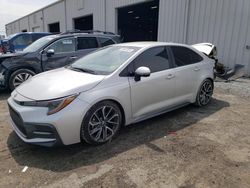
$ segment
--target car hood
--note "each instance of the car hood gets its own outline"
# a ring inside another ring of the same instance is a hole
[[[26,55],[28,53],[24,53],[20,52],[21,53],[16,53],[2,54],[0,57],[0,64],[5,60],[7,59],[16,58],[22,57]]]
[[[30,79],[25,82],[16,89],[16,92],[23,96],[32,100],[36,100],[37,101],[55,99],[63,97],[82,92],[87,91],[93,88],[101,82],[106,76],[100,75],[95,75],[87,73],[79,72],[75,71],[65,68],[61,68],[51,71],[45,72],[41,74],[37,75]]]
[[[18,53],[10,53],[1,55],[0,58],[6,58],[17,57],[26,55],[26,53],[20,52]]]

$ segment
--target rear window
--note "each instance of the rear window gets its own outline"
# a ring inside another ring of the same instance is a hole
[[[198,54],[192,50],[188,48],[179,46],[173,46],[171,47],[174,57],[176,66],[183,66],[192,64],[200,62],[204,59]]]
[[[97,39],[94,37],[78,37],[77,40],[77,50],[90,49],[94,48],[98,48],[98,46]]]
[[[101,46],[102,47],[114,44],[114,41],[109,38],[99,38],[99,39]]]

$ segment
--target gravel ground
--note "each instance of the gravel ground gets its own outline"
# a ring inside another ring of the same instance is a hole
[[[203,108],[198,108],[191,105],[143,122],[123,128],[119,136],[110,143],[96,147],[80,144],[59,148],[45,148],[24,144],[12,131],[8,123],[8,114],[6,100],[10,94],[0,92],[0,187],[77,187],[97,187],[108,188],[116,187],[123,188],[128,187],[201,188],[207,187],[216,188],[250,188],[250,182],[250,108],[250,99],[233,94],[235,89],[240,86],[236,83],[216,83],[214,98],[210,104]],[[243,80],[236,82],[245,86],[248,81]],[[26,172],[22,172],[25,166],[29,167]]]
[[[230,93],[236,95],[240,96],[241,97],[248,98],[249,100],[250,96],[250,78],[241,78],[243,79],[238,79],[235,81],[227,82],[219,81],[215,82],[215,86],[218,88],[225,90]]]

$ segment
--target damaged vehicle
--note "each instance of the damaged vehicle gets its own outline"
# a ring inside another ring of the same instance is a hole
[[[93,51],[98,48],[113,44],[120,43],[120,39],[119,36],[109,32],[99,31],[71,31],[56,35],[50,35],[42,38],[36,41],[26,48],[21,52],[13,54],[7,54],[0,57],[0,89],[7,89],[13,90],[21,84],[36,74],[50,70],[62,67],[72,63],[76,60]]]
[[[106,143],[115,137],[118,133],[121,127],[141,121],[184,106],[190,104],[194,104],[201,107],[207,105],[211,100],[213,93],[214,86],[213,82],[214,76],[214,67],[215,61],[202,53],[191,46],[181,44],[157,42],[137,42],[112,45],[89,54],[66,67],[42,73],[35,76],[25,82],[14,90],[8,100],[9,109],[11,120],[11,126],[16,133],[24,142],[43,146],[68,145],[83,141],[94,145]]]
[[[217,56],[217,47],[210,43],[200,43],[198,44],[192,45],[194,48],[203,53],[210,58],[215,60],[214,75],[219,78],[226,81],[231,81],[235,80],[244,76],[244,65],[238,64],[236,64],[234,68],[230,68],[219,62]]]

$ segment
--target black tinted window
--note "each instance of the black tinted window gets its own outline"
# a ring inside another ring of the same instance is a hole
[[[98,48],[98,44],[96,38],[94,37],[79,37],[77,40],[77,50],[89,49],[94,48]]]
[[[171,48],[174,56],[175,62],[177,66],[183,66],[199,62],[203,60],[203,58],[198,54],[190,49],[189,49],[185,47],[172,46]]]
[[[48,36],[44,34],[35,34],[31,36],[33,37],[32,38],[33,42],[45,36]]]
[[[112,40],[108,38],[99,38],[100,43],[102,47],[114,44],[113,40]]]
[[[143,66],[150,68],[151,72],[156,72],[164,70],[171,68],[169,59],[167,51],[165,47],[157,47],[147,50],[137,57],[134,61],[134,70],[135,70],[140,67]]]

